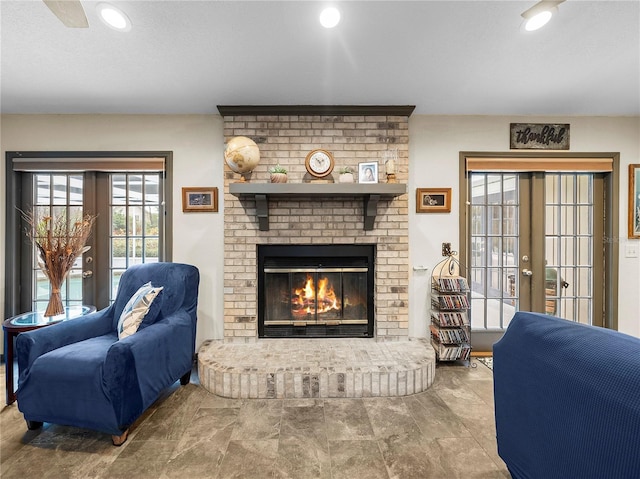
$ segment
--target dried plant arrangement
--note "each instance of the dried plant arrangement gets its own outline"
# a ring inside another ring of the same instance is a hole
[[[68,215],[66,211],[53,216],[41,216],[33,212],[21,212],[23,218],[27,224],[26,234],[36,247],[38,251],[38,265],[50,282],[52,292],[44,316],[55,316],[64,312],[60,291],[61,286],[77,258],[89,249],[85,244],[91,233],[96,216],[87,214],[83,216],[79,213]]]

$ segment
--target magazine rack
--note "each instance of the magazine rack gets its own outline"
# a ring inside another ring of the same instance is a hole
[[[468,282],[462,271],[462,264],[454,257],[457,253],[453,251],[446,251],[444,259],[435,266],[432,273],[431,290],[431,322],[430,327],[431,343],[435,350],[437,361],[463,361],[469,364],[471,351],[470,336],[470,319],[469,314],[470,306]]]

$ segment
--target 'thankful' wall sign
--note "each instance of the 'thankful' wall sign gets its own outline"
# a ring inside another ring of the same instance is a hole
[[[517,123],[510,123],[510,149],[540,149],[563,150],[569,150],[570,128],[570,124],[539,124]]]

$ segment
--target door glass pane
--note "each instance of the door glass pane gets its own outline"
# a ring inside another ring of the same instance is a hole
[[[593,278],[593,242],[591,237],[593,229],[593,175],[564,173],[560,174],[547,173],[545,178],[546,218],[545,244],[546,274],[545,288],[546,298],[546,313],[587,324],[592,324]]]
[[[84,184],[84,176],[81,174],[68,174],[69,194],[69,205],[75,205],[81,212],[84,200],[83,196]]]
[[[111,238],[111,267],[118,269],[124,269],[123,266],[127,263],[123,260],[126,256],[126,238]]]
[[[503,266],[507,267],[510,266],[515,266],[517,263],[518,254],[517,245],[517,237],[503,237],[502,241],[503,243]]]
[[[517,268],[505,268],[504,272],[506,280],[506,284],[505,293],[504,297],[508,299],[508,303],[512,306],[516,307],[516,299],[519,295],[518,293],[519,283],[517,273]]]
[[[560,216],[559,220],[560,228],[560,235],[568,236],[572,236],[575,232],[576,208],[573,206],[560,206]]]
[[[471,266],[486,266],[485,250],[486,252],[486,238],[482,237],[473,237],[472,240]]]
[[[111,205],[117,205],[126,204],[127,195],[126,178],[126,174],[111,174]]]
[[[577,187],[577,191],[576,202],[579,204],[588,204],[592,203],[592,194],[591,179],[591,175],[582,174],[576,175]]]
[[[501,204],[502,200],[503,180],[504,180],[503,176],[499,174],[488,174],[486,181],[487,186],[486,197],[486,203],[490,205],[493,204]]]
[[[158,236],[159,232],[159,226],[158,222],[160,217],[159,206],[146,206],[145,209],[144,220],[145,230],[145,236]]]
[[[128,174],[127,177],[127,196],[129,204],[143,204],[143,176],[138,174]]]
[[[502,296],[501,286],[502,284],[501,278],[502,268],[487,268],[487,281],[488,285],[487,292],[487,297],[491,297],[493,298]]]
[[[50,294],[49,281],[45,274],[39,268],[35,273],[34,277],[35,281],[34,289],[35,293],[34,298],[38,306],[42,305],[42,309],[41,307],[40,310],[46,309],[46,304],[48,301]],[[38,310],[37,308],[34,310]]]
[[[545,201],[547,205],[558,203],[556,196],[558,189],[559,175],[547,175],[545,179]],[[548,215],[548,209],[547,211],[547,217]]]
[[[126,207],[112,206],[111,211],[111,235],[115,237],[126,236],[127,232],[126,226]]]
[[[488,266],[500,266],[502,263],[502,251],[501,247],[502,243],[502,237],[492,237],[488,239],[489,245]]]
[[[150,175],[148,174],[144,176],[144,195],[145,201],[143,202],[147,205],[154,204],[159,204],[160,197],[159,194],[159,176],[155,175]]]
[[[576,265],[581,266],[590,266],[591,264],[592,239],[589,235],[584,237],[578,237],[576,242],[577,248],[576,261]]]
[[[471,198],[471,202],[473,205],[477,204],[482,205],[486,204],[487,175],[477,174],[472,174],[470,179],[471,181],[471,191],[472,189]]]
[[[588,205],[586,206],[579,206],[575,208],[576,226],[576,234],[581,235],[592,235],[592,228],[593,220],[591,216],[593,209],[592,205]]]
[[[51,194],[52,204],[57,205],[68,205],[67,184],[67,175],[61,174],[51,175],[52,183],[52,187]]]
[[[519,272],[517,264],[519,228],[519,206],[518,175],[514,174],[479,173],[473,172],[471,176],[471,231],[470,272],[472,302],[471,309],[471,325],[474,330],[506,328],[518,306],[519,293],[516,284]]]
[[[82,175],[58,173],[54,174],[46,173],[36,173],[33,177],[33,191],[34,215],[38,218],[64,216],[68,218],[82,217],[84,213],[82,208],[84,183]],[[33,247],[32,275],[32,311],[44,311],[47,306],[51,292],[51,286],[48,278],[38,265],[39,261],[39,255],[35,246]],[[60,293],[64,306],[82,305],[82,255],[76,259],[61,288]]]
[[[503,206],[503,234],[506,235],[512,235],[512,236],[517,234],[517,206]]]
[[[558,207],[553,205],[554,204],[549,204],[549,200],[547,200],[547,204],[545,208],[545,222],[547,234],[552,235],[558,234],[559,228],[559,220],[560,216]]]
[[[578,268],[576,272],[577,273],[575,278],[576,284],[575,289],[578,297],[589,299],[588,298],[592,290],[591,279],[591,270],[588,268]]]
[[[563,259],[563,264],[575,264],[576,262],[574,246],[574,242],[575,238],[571,237],[564,236],[560,238],[560,246],[561,244],[560,254]]]
[[[481,206],[472,206],[472,217],[471,232],[477,235],[480,234],[484,234],[486,231],[486,223],[485,208]]]
[[[157,238],[149,237],[144,239],[144,262],[146,263],[151,262],[155,262],[159,261],[159,242]]]
[[[502,206],[487,206],[488,220],[489,232],[493,235],[500,235],[502,232]]]
[[[143,220],[142,215],[142,211],[141,207],[137,206],[131,206],[128,210],[128,216],[127,214],[128,224],[128,236],[136,236],[138,237],[142,235]]]
[[[129,266],[135,264],[143,264],[142,243],[142,239],[137,237],[129,237],[127,241],[127,253],[128,251],[127,260],[128,258],[127,265]]]
[[[574,194],[575,175],[560,175],[561,180],[560,183],[560,196],[562,204],[569,204],[571,205],[575,203]]]

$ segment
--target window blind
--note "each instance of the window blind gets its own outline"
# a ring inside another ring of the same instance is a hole
[[[595,172],[609,172],[613,171],[613,158],[603,157],[552,157],[544,158],[536,157],[532,158],[522,157],[482,157],[466,156],[465,163],[467,172],[477,171],[512,172],[524,171],[531,172],[539,171],[554,172],[578,172],[582,171]]]
[[[12,167],[13,171],[27,172],[56,171],[64,171],[68,172],[81,171],[125,172],[148,171],[161,171],[165,169],[165,159],[161,157],[14,157],[12,160]]]

